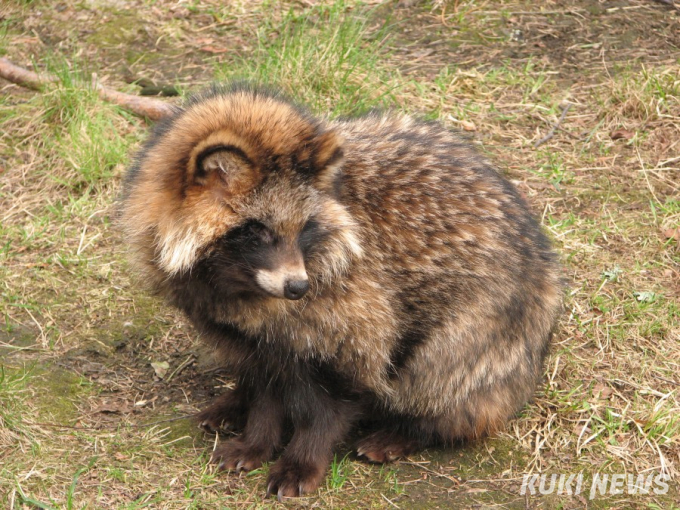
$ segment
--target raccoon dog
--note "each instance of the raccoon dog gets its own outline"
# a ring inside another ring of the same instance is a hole
[[[322,481],[334,448],[357,423],[366,434],[357,442],[357,453],[372,462],[386,462],[427,446],[475,438],[495,432],[531,398],[539,377],[562,299],[560,271],[547,240],[515,189],[460,137],[436,123],[419,121],[404,115],[374,113],[348,121],[317,118],[271,91],[243,85],[212,89],[196,97],[157,127],[137,156],[126,178],[119,219],[137,266],[153,288],[186,314],[236,379],[236,386],[199,415],[202,426],[216,431],[228,423],[243,433],[222,443],[212,454],[221,469],[248,472],[282,452],[269,471],[267,493],[293,497],[315,490]]]

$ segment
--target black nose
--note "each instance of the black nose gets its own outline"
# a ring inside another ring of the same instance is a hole
[[[290,280],[285,283],[284,290],[284,295],[286,299],[293,300],[297,300],[301,298],[305,295],[309,288],[309,284],[308,280]]]

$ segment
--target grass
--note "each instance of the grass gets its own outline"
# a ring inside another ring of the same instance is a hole
[[[330,490],[341,490],[348,480],[348,472],[351,468],[351,462],[350,464],[349,454],[339,459],[337,453],[334,457],[329,470],[329,476],[327,480],[327,484]]]
[[[91,186],[113,177],[116,170],[120,172],[126,163],[133,136],[121,136],[119,115],[116,107],[100,103],[96,92],[85,78],[89,74],[87,69],[80,69],[77,65],[79,60],[72,60],[72,68],[62,59],[48,63],[48,68],[58,79],[58,85],[42,95],[43,105],[43,122],[52,129],[51,137],[54,141],[54,146],[50,148],[58,157],[67,163],[70,170],[66,177],[60,176],[52,176],[62,185],[76,189]]]
[[[244,79],[263,84],[282,84],[290,95],[318,111],[335,115],[343,115],[361,113],[388,102],[390,98],[392,74],[380,63],[388,37],[389,22],[381,22],[378,29],[368,26],[376,21],[370,10],[360,6],[355,6],[344,0],[338,0],[327,5],[321,4],[298,13],[293,7],[282,6],[283,14],[278,18],[265,19],[259,24],[256,34],[257,46],[252,53],[238,60],[236,64],[218,65],[215,70],[216,78],[222,80]]]
[[[680,351],[680,250],[676,239],[665,234],[680,226],[679,165],[680,70],[672,45],[672,18],[655,3],[608,11],[577,1],[566,11],[553,2],[539,9],[527,2],[435,2],[396,9],[373,2],[225,2],[194,0],[182,5],[164,0],[145,3],[138,17],[120,16],[112,8],[65,5],[63,10],[42,8],[40,17],[22,2],[7,3],[0,26],[0,52],[20,64],[50,69],[60,80],[41,94],[7,86],[0,95],[0,431],[0,505],[4,508],[265,508],[279,504],[263,500],[267,467],[241,477],[214,472],[208,461],[214,442],[185,419],[232,382],[214,368],[192,329],[174,312],[144,293],[125,262],[124,242],[110,224],[124,166],[149,128],[143,122],[100,100],[88,86],[93,69],[111,87],[130,91],[128,74],[174,85],[189,93],[214,80],[242,78],[276,84],[318,112],[331,115],[348,115],[383,106],[406,110],[465,130],[524,194],[561,253],[571,290],[537,397],[501,436],[447,450],[433,449],[389,466],[370,466],[344,454],[335,457],[321,491],[301,500],[300,505],[339,508],[448,508],[452,506],[612,507],[671,508],[677,498],[680,434],[678,383]],[[585,503],[576,497],[534,497],[527,503],[519,493],[523,474],[538,473],[631,474],[668,472],[673,478],[668,495],[603,495]],[[552,138],[534,148],[557,121],[567,103],[572,106]],[[151,364],[168,363],[171,380],[158,378]],[[613,140],[615,130],[629,131],[629,136]],[[85,34],[84,25],[108,29]],[[635,44],[622,44],[637,33]]]
[[[34,444],[32,432],[24,423],[22,417],[29,408],[24,395],[27,391],[26,386],[30,378],[30,370],[22,369],[15,369],[8,367],[0,366],[0,396],[3,404],[0,408],[0,443],[5,451],[15,453]]]

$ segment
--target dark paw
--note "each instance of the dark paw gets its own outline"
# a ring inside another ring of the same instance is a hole
[[[200,428],[209,433],[230,432],[238,431],[243,428],[246,416],[246,412],[245,408],[237,399],[232,392],[221,397],[212,405],[195,416]]]
[[[219,417],[203,414],[205,413],[199,413],[196,418],[197,419],[199,428],[208,433],[215,434],[222,432],[233,432],[236,430],[230,422]]]
[[[220,445],[212,454],[211,462],[218,464],[218,470],[227,470],[239,472],[244,471],[248,472],[258,468],[265,462],[269,460],[272,455],[266,449],[256,447],[248,444],[240,438],[236,438],[227,441]]]
[[[298,497],[316,490],[323,479],[325,472],[325,464],[300,463],[291,461],[283,457],[271,467],[267,485],[267,496],[275,494],[280,502],[286,497]]]
[[[356,449],[358,456],[364,458],[370,462],[379,463],[387,463],[406,456],[417,449],[417,442],[413,440],[406,438],[399,434],[387,431],[378,431],[360,440]]]

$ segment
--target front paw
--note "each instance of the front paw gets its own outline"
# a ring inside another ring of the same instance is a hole
[[[212,434],[231,432],[235,432],[235,427],[232,425],[231,420],[224,419],[220,416],[216,416],[210,413],[210,410],[206,410],[196,415],[196,421],[198,421],[198,427],[207,433]]]
[[[232,391],[217,399],[211,406],[197,414],[195,418],[198,423],[200,428],[209,433],[215,433],[228,431],[232,432],[241,430],[244,426],[247,415],[246,409],[236,393]]]
[[[417,441],[407,438],[397,433],[384,430],[380,430],[362,439],[357,445],[356,451],[358,456],[364,458],[368,461],[374,463],[388,463],[407,456],[416,450],[418,445]]]
[[[248,472],[258,468],[265,462],[270,460],[271,454],[267,449],[251,445],[240,438],[236,438],[227,441],[220,445],[213,453],[211,462],[218,464],[218,470],[227,470],[239,472],[244,471]]]
[[[271,467],[267,485],[267,497],[275,493],[279,501],[287,497],[298,497],[316,490],[319,486],[324,477],[326,465],[320,462],[316,463],[305,463],[294,461],[283,457]]]

